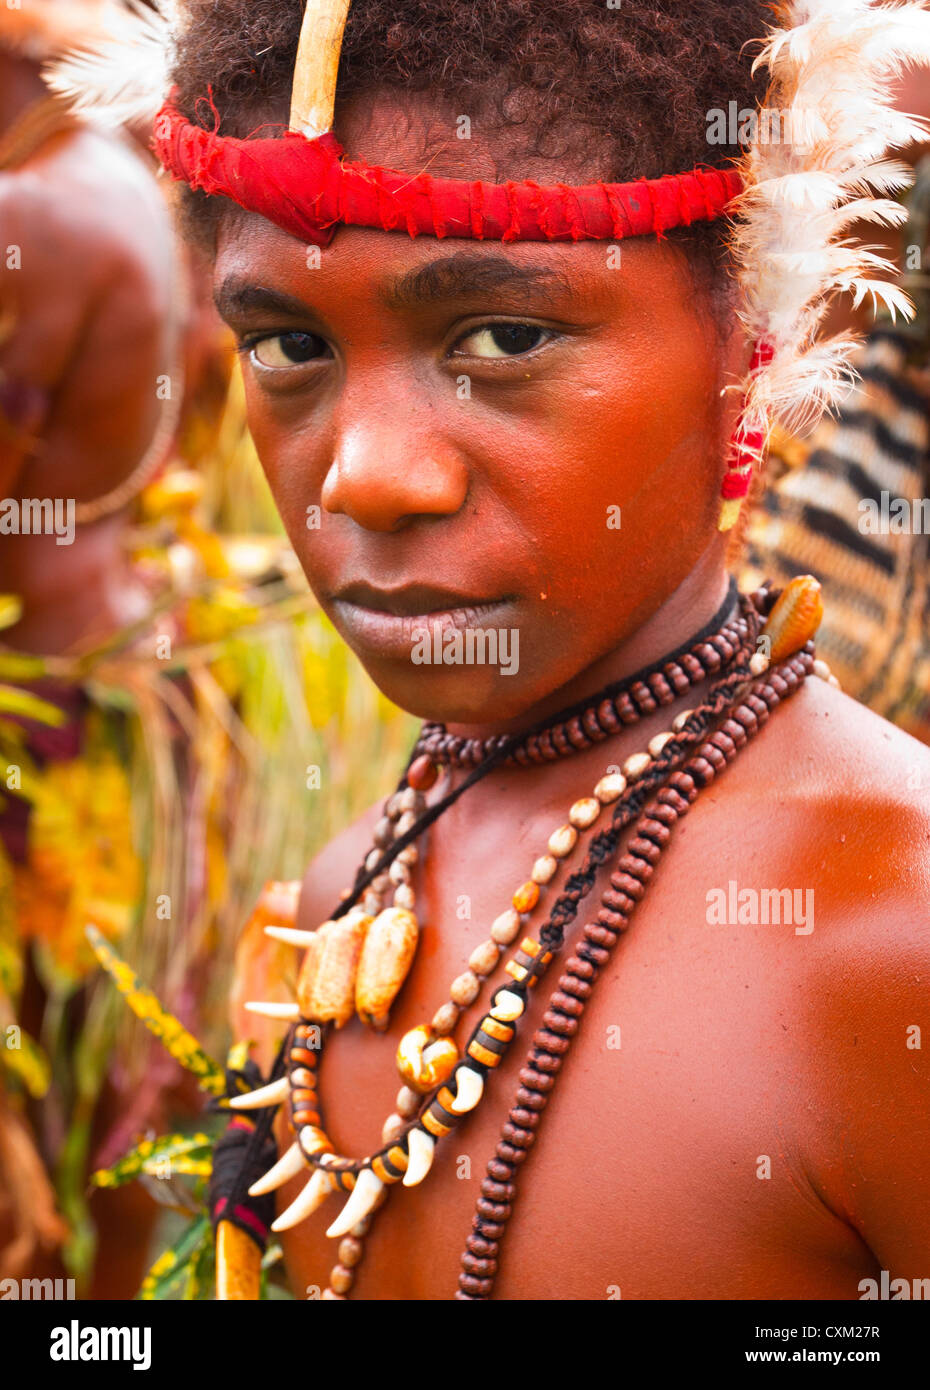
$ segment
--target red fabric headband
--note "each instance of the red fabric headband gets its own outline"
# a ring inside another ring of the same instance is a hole
[[[705,170],[628,183],[540,186],[529,181],[499,184],[409,174],[342,159],[343,151],[332,133],[313,140],[292,132],[278,138],[236,139],[193,125],[168,102],[156,118],[153,147],[162,164],[176,178],[211,195],[223,195],[268,219],[304,242],[327,246],[338,224],[405,230],[410,234],[486,239],[571,241],[637,236],[718,218],[742,187],[738,175],[731,170]]]

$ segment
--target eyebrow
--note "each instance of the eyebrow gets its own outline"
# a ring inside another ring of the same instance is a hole
[[[396,278],[380,292],[379,297],[388,308],[401,309],[458,299],[499,289],[523,289],[547,301],[572,292],[568,276],[552,265],[520,265],[499,255],[461,252],[433,260]],[[223,281],[214,295],[215,307],[225,320],[258,312],[304,318],[311,312],[309,305],[300,299],[252,282],[232,273]]]
[[[224,280],[214,295],[214,302],[218,312],[225,319],[254,312],[267,312],[306,319],[310,307],[298,298],[284,294],[245,280],[233,274]]]
[[[570,281],[559,269],[549,265],[520,265],[499,255],[462,252],[436,259],[397,278],[379,296],[390,309],[409,308],[503,288],[532,289],[535,295],[548,299],[571,292]]]

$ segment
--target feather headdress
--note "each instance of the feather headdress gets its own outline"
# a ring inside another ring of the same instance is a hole
[[[775,9],[780,25],[768,32],[754,66],[768,68],[769,86],[752,141],[738,168],[744,192],[727,208],[738,216],[731,239],[743,300],[741,316],[754,345],[722,487],[721,530],[733,526],[774,422],[790,430],[802,429],[837,402],[856,377],[850,362],[855,335],[819,336],[825,311],[833,295],[850,292],[856,305],[867,296],[908,317],[912,309],[905,293],[885,279],[895,268],[875,250],[850,236],[854,222],[896,226],[906,214],[890,196],[911,181],[907,167],[886,157],[888,151],[925,138],[926,123],[893,110],[890,86],[905,65],[930,62],[930,12],[920,0],[879,4],[869,0],[781,0]],[[108,43],[86,43],[82,52],[58,62],[48,74],[49,83],[89,119],[114,123],[155,117],[168,93],[178,23],[174,0],[157,0],[154,11],[137,0],[125,0]],[[312,141],[331,129],[339,48],[350,0],[307,0],[294,76],[290,128]],[[266,198],[258,152],[252,150],[245,168],[232,141],[227,152],[233,175],[213,188],[274,219],[276,203]],[[204,168],[220,164],[218,137],[208,155],[192,145],[204,132],[180,122],[177,137],[163,142],[167,156],[185,154],[171,166],[176,177],[202,179]],[[468,216],[455,216],[461,235],[486,235],[484,219],[469,203]],[[356,217],[357,224],[420,229],[409,210],[387,222]],[[330,152],[326,169],[335,180],[353,172]],[[246,174],[260,185],[258,202],[245,200]],[[432,197],[443,181],[433,179],[423,195],[433,216]],[[323,186],[309,188],[300,187],[315,207]],[[273,169],[266,180],[273,190],[282,180]],[[365,170],[366,188],[377,170]],[[545,191],[532,186],[537,204]]]
[[[110,9],[104,31],[75,41],[74,51],[48,65],[45,75],[49,87],[67,100],[75,112],[96,123],[113,126],[137,122],[152,123],[168,96],[182,18],[178,0],[152,0],[151,6],[140,0],[98,0]],[[290,128],[312,139],[331,130],[341,40],[349,8],[349,0],[306,0],[293,82]]]
[[[170,88],[170,75],[175,59],[180,17],[176,0],[154,0],[150,6],[141,0],[109,0],[105,22],[100,27],[72,40],[72,50],[47,65],[44,76],[48,86],[66,100],[74,112],[90,122],[113,128],[138,122],[151,125]]]
[[[848,332],[824,339],[818,334],[828,303],[836,293],[851,293],[856,307],[867,297],[908,318],[913,312],[906,294],[881,276],[894,274],[893,264],[848,234],[855,221],[895,227],[906,219],[904,208],[887,196],[911,182],[908,166],[886,158],[887,151],[926,139],[926,123],[894,110],[889,89],[905,66],[930,62],[930,12],[920,3],[874,4],[869,0],[787,0],[777,10],[782,26],[771,31],[753,67],[767,67],[771,80],[751,146],[739,166],[745,189],[733,206],[738,218],[731,240],[743,299],[741,317],[754,344],[742,410],[723,487],[720,530],[733,526],[774,422],[792,431],[803,430],[842,398],[856,377],[849,360],[858,338]]]

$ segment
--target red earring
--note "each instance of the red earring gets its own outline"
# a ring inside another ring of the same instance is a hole
[[[740,414],[730,442],[727,467],[721,486],[721,504],[718,521],[718,530],[725,531],[731,529],[738,519],[742,503],[749,491],[754,466],[762,460],[767,438],[767,423],[759,409],[750,407],[752,378],[772,361],[775,349],[768,341],[761,339],[755,343],[750,364],[750,385],[744,396]]]

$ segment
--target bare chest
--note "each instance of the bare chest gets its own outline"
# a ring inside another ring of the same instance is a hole
[[[791,1059],[796,1017],[785,953],[804,944],[791,923],[723,926],[708,922],[706,885],[714,876],[713,816],[685,823],[594,989],[515,1177],[493,1296],[510,1299],[855,1297],[858,1278],[869,1271],[868,1254],[850,1231],[827,1212],[807,1184],[793,1151],[790,1116],[802,1101]],[[322,1062],[320,1087],[326,1128],[341,1152],[357,1155],[375,1150],[399,1083],[393,1056],[404,1031],[429,1020],[527,871],[539,843],[536,829],[521,842],[479,837],[466,857],[447,841],[418,881],[422,934],[414,967],[393,1011],[390,1030],[379,1038],[354,1021],[331,1039]],[[503,1063],[490,1077],[480,1106],[438,1145],[432,1171],[418,1188],[394,1187],[375,1218],[352,1296],[376,1299],[444,1299],[453,1297],[482,1186],[521,1082],[520,1071],[562,967],[558,955],[537,990]],[[296,1293],[323,1288],[337,1251],[324,1234],[340,1199],[335,1197],[286,1239],[285,1252]],[[503,975],[498,969],[463,1020],[457,1037],[466,1039]],[[597,886],[566,938],[563,961],[599,899]],[[557,880],[529,924],[528,935],[537,932],[561,885]],[[283,1191],[282,1206],[298,1191],[296,1183]]]

